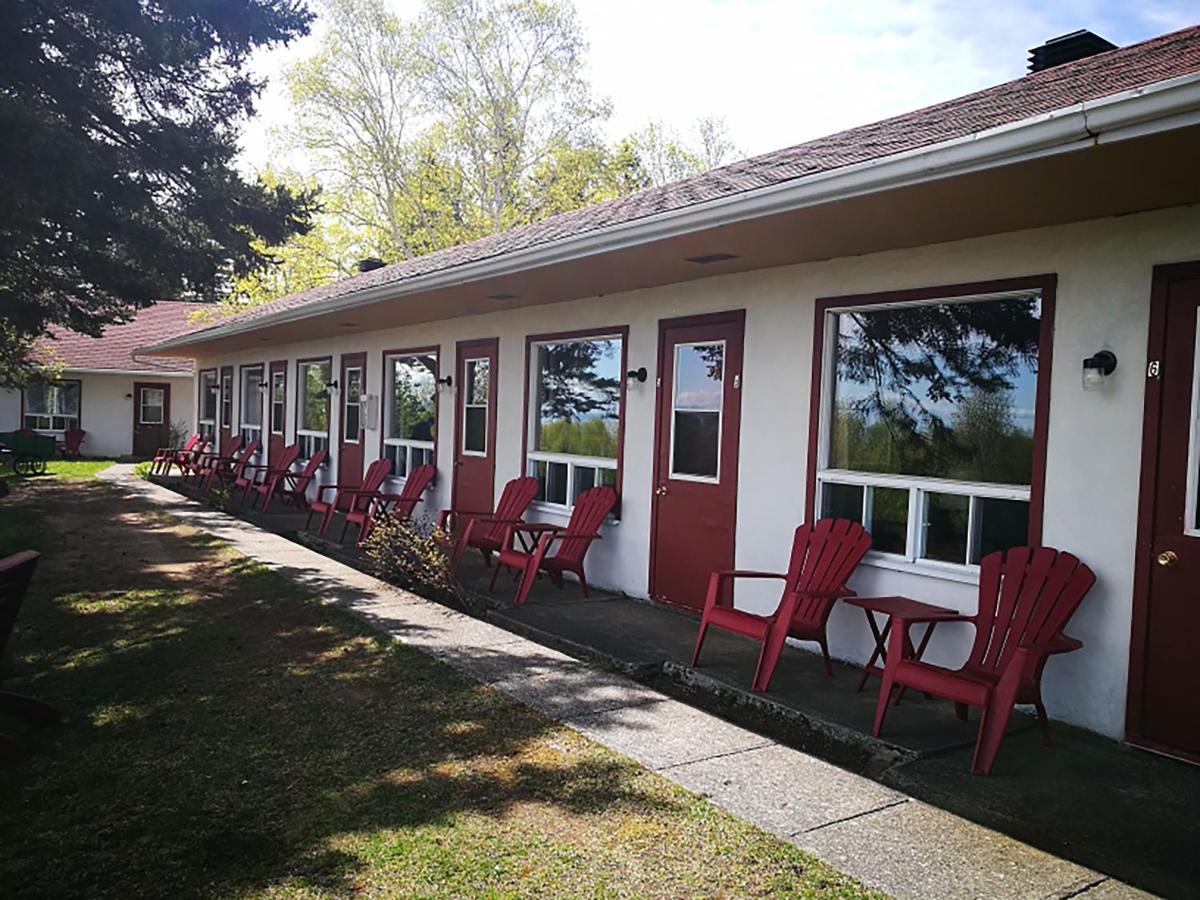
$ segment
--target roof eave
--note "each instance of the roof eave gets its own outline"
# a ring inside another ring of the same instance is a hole
[[[1193,73],[1089,101],[1085,101],[1045,114],[940,143],[566,237],[548,243],[345,294],[255,318],[219,324],[137,349],[138,354],[159,355],[234,335],[408,295],[518,273],[741,221],[1063,153],[1092,146],[1200,124],[1200,73]]]

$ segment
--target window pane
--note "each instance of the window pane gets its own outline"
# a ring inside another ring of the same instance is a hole
[[[464,450],[479,453],[487,453],[487,406],[475,406],[465,408],[465,419]]]
[[[434,440],[435,420],[436,354],[394,357],[391,362],[390,375],[392,382],[389,400],[390,404],[387,436],[393,438],[430,441]]]
[[[675,385],[675,410],[687,410],[719,411],[722,407],[723,393],[723,368],[724,342],[705,344],[677,345],[676,352]]]
[[[718,449],[720,434],[720,414],[716,412],[694,412],[676,411],[674,419],[672,474],[714,478],[718,475]]]
[[[232,418],[232,375],[223,375],[221,381],[221,419],[223,427],[230,427]]]
[[[906,554],[909,494],[907,489],[871,487],[871,523],[869,529],[872,536],[872,549],[881,552],[901,555]]]
[[[242,377],[241,406],[240,414],[242,425],[260,426],[262,418],[262,396],[259,387],[263,379],[261,368],[243,370]]]
[[[574,482],[572,490],[572,502],[576,501],[581,493],[594,487],[597,469],[593,467],[581,466],[574,467]]]
[[[328,411],[325,385],[330,379],[330,363],[307,363],[300,367],[301,413],[301,428],[310,431],[328,431]]]
[[[971,560],[975,564],[991,552],[1028,544],[1029,503],[1025,501],[985,498],[978,498],[976,513],[977,546]]]
[[[600,469],[600,485],[614,488],[616,487],[617,473],[615,469]]]
[[[538,450],[610,458],[616,458],[620,407],[621,365],[621,341],[618,337],[543,344],[535,346],[537,420],[535,424],[534,448]]]
[[[201,376],[201,419],[212,421],[215,420],[217,406],[216,377],[215,373],[209,372]]]
[[[284,373],[273,373],[272,378],[272,384],[271,429],[273,433],[280,434],[284,432],[286,411],[285,396],[286,389]]]
[[[544,488],[544,499],[548,502],[566,505],[567,501],[567,487],[568,467],[566,463],[551,462],[547,465]]]
[[[24,387],[24,400],[26,414],[31,417],[50,414],[49,398],[49,385],[43,382],[34,382]]]
[[[490,385],[490,360],[485,358],[466,360],[466,379],[465,402],[470,405],[485,405],[488,401]]]
[[[142,388],[140,394],[140,423],[145,424],[162,424],[164,417],[164,390],[154,388]]]
[[[969,520],[970,498],[965,496],[935,493],[925,495],[925,543],[924,558],[959,564],[966,563]]]
[[[347,442],[357,442],[360,438],[360,408],[358,404],[351,404],[347,403],[345,408],[344,423],[344,437]]]
[[[835,468],[1008,484],[1030,484],[1041,306],[1039,298],[1029,296],[972,302],[949,302],[884,309],[866,308],[832,316],[836,329],[829,465]]]
[[[824,483],[821,490],[822,502],[821,517],[828,518],[847,519],[861,523],[862,517],[863,494],[864,488],[860,485],[851,485],[832,483]]]

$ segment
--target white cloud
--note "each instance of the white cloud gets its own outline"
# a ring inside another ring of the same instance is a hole
[[[1200,17],[1192,3],[1161,0],[1138,5],[1092,0],[957,2],[946,0],[577,0],[577,9],[590,44],[589,67],[595,93],[612,99],[615,112],[605,130],[614,139],[658,118],[684,130],[701,115],[725,116],[738,147],[754,155],[936,102],[1023,75],[1029,49],[1049,38],[1085,26],[1121,45],[1194,23]],[[278,75],[288,61],[311,52],[316,42],[310,37],[297,45],[260,56],[255,67],[272,82],[260,106],[262,116],[246,129],[244,163],[252,169],[270,160],[269,127],[287,120],[287,102]],[[409,15],[420,6],[418,0],[393,0],[398,10]]]

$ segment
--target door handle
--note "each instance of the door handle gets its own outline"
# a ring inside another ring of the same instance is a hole
[[[1158,554],[1155,559],[1156,563],[1162,567],[1173,567],[1179,562],[1179,556],[1174,550],[1167,550]]]
[[[654,492],[656,496],[665,496],[669,493],[668,488],[664,485],[660,485]]]

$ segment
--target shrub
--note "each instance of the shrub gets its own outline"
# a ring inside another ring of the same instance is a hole
[[[424,597],[475,612],[469,595],[462,587],[451,570],[450,561],[453,537],[425,518],[403,520],[385,517],[377,523],[364,545],[372,572],[383,580]]]

